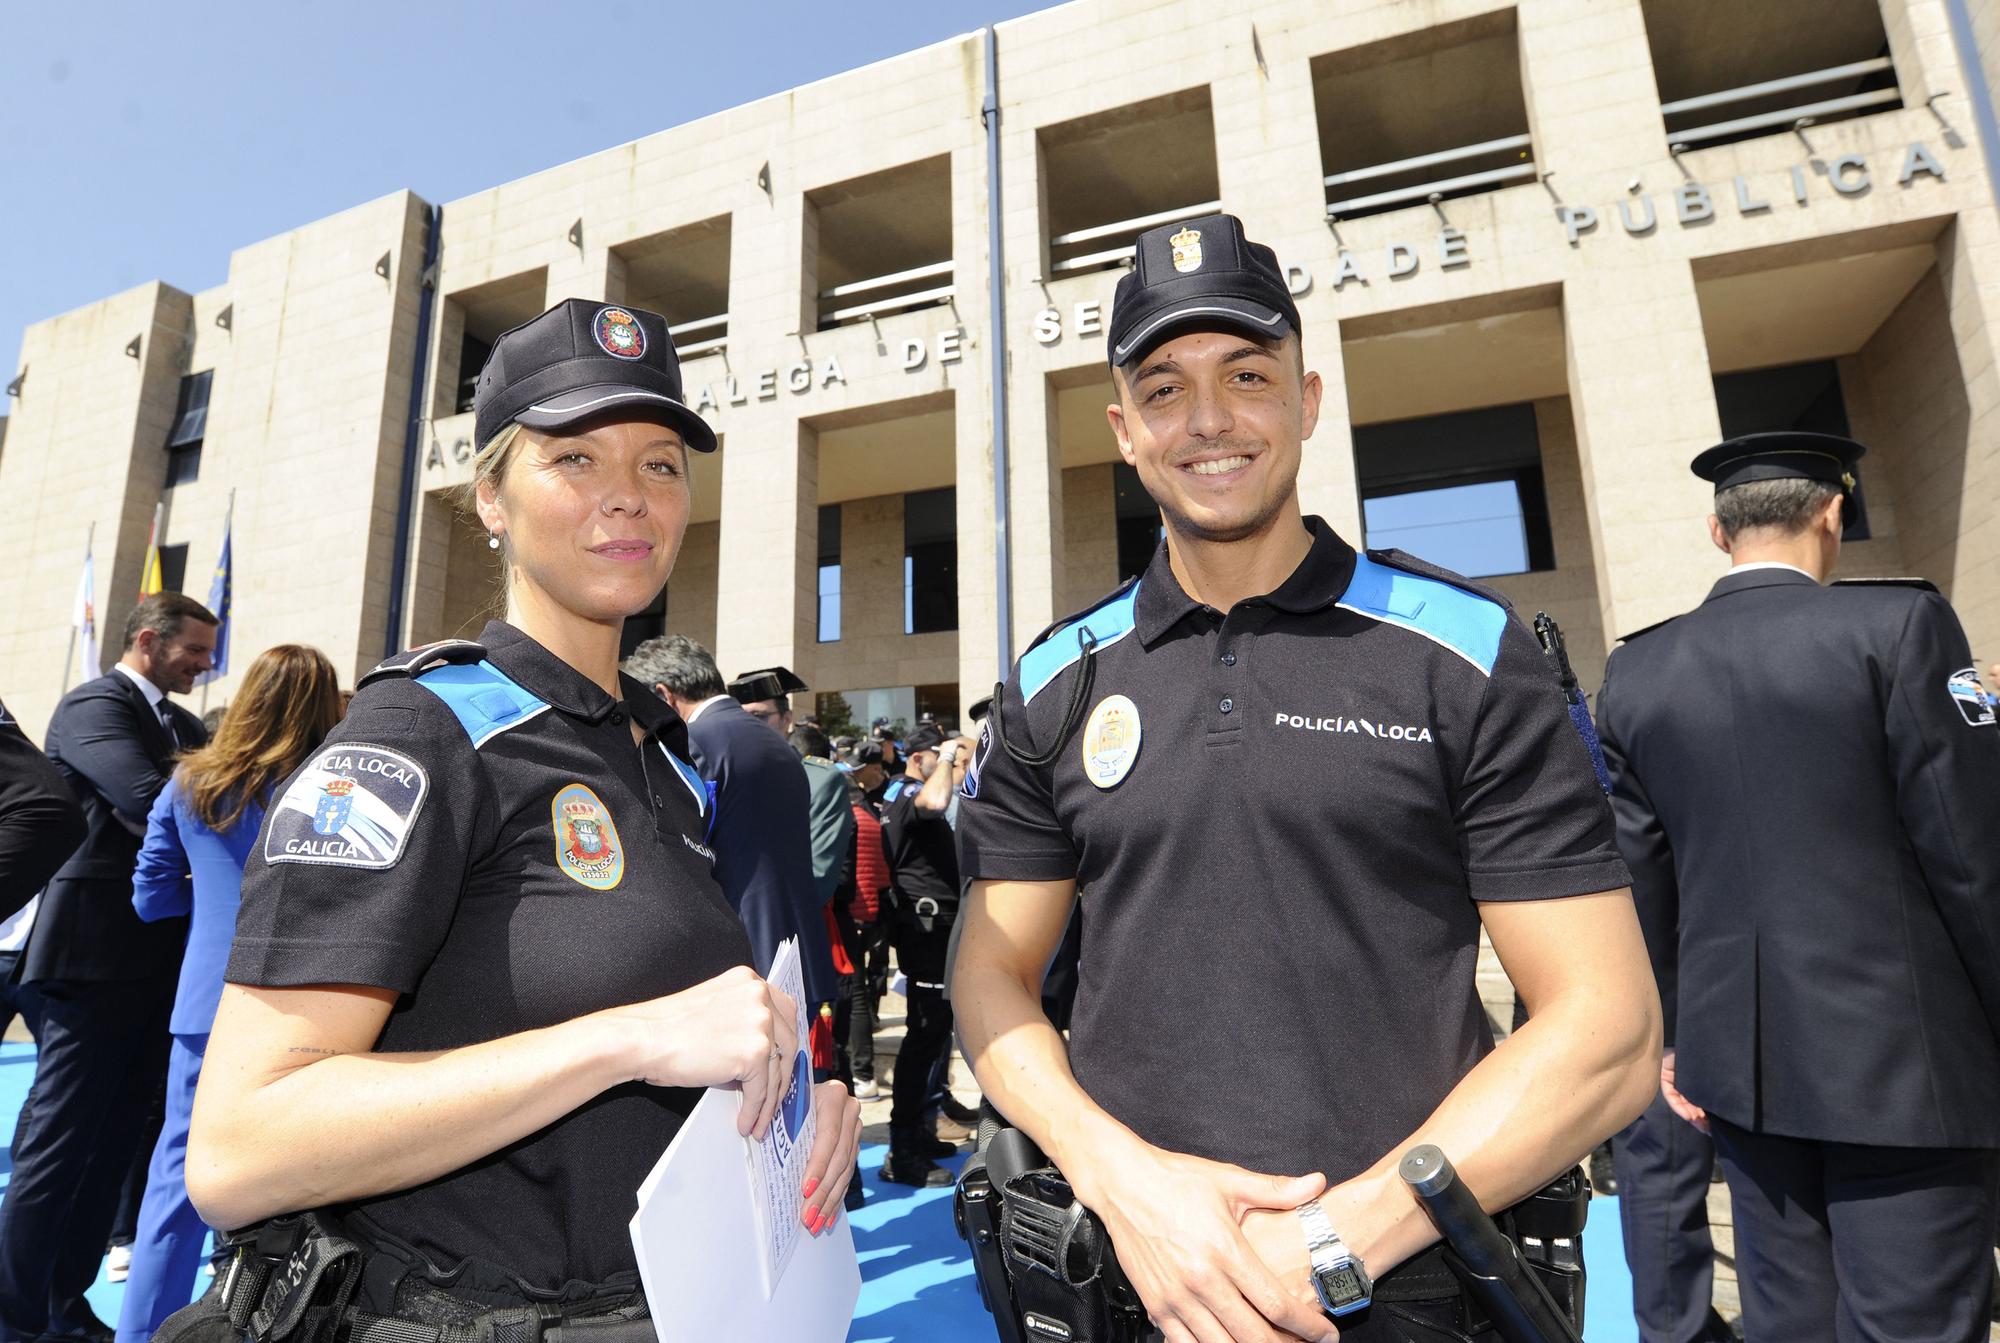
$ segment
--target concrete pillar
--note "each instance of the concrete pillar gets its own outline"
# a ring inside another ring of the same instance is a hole
[[[1327,266],[1307,264],[1327,252],[1322,164],[1310,61],[1288,60],[1272,64],[1267,75],[1254,66],[1211,85],[1221,199],[1232,203],[1251,238],[1274,247],[1281,265],[1298,265],[1328,274]],[[1296,298],[1305,328],[1301,333],[1307,370],[1319,372],[1324,386],[1318,428],[1303,450],[1298,486],[1304,512],[1321,516],[1354,545],[1362,544],[1361,519],[1339,327],[1331,288],[1322,283]]]
[[[1993,211],[1981,208],[1961,215],[1939,240],[1939,266],[1958,363],[1963,371],[1968,414],[1958,492],[1957,541],[1946,588],[1966,627],[1974,652],[1985,663],[2000,657],[2000,358],[1995,345],[2000,332],[2000,280],[1996,280],[1996,262],[2000,262],[2000,223]]]
[[[1719,440],[1720,433],[1704,333],[1691,270],[1684,261],[1642,265],[1608,265],[1565,281],[1564,297],[1567,367],[1602,625],[1607,646],[1624,634],[1693,608],[1725,566],[1719,552],[1712,563],[1662,563],[1663,556],[1688,554],[1691,537],[1703,536],[1713,491],[1687,469],[1694,456]]]
[[[783,664],[813,682],[817,593],[818,433],[802,422],[792,434],[732,433],[724,466],[716,591],[715,654],[725,677],[754,668]]]
[[[1013,592],[1012,610],[1013,656],[1017,659],[1034,636],[1069,609],[1063,605],[1062,559],[1065,553],[1061,446],[1057,420],[1056,392],[1047,377],[1017,379],[1010,407],[1010,491]]]

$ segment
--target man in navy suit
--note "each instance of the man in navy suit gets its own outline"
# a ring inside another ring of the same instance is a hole
[[[147,814],[171,774],[175,754],[203,745],[207,735],[198,717],[168,700],[210,667],[218,620],[204,606],[177,593],[142,599],[125,624],[123,655],[111,673],[73,689],[60,703],[47,731],[47,753],[82,806],[86,827],[83,843],[47,884],[17,974],[39,999],[40,1023],[36,1076],[15,1133],[10,1184],[0,1205],[0,1343],[35,1339],[108,1340],[112,1332],[85,1304],[156,1092],[165,1076],[168,1019],[185,933],[184,919],[144,924],[132,908],[132,878]]]
[[[828,936],[818,900],[810,847],[809,788],[803,765],[779,731],[753,717],[727,689],[710,651],[683,635],[647,640],[625,661],[626,672],[654,689],[687,723],[693,762],[716,796],[709,845],[715,851],[714,876],[750,934],[756,971],[767,974],[780,943],[797,935],[809,1011],[837,996]]]
[[[1950,1343],[1986,1340],[2000,1159],[2000,717],[1950,605],[1924,580],[1828,581],[1854,508],[1859,443],[1790,431],[1742,436],[1701,454],[1692,469],[1717,487],[1709,533],[1733,563],[1698,609],[1628,638],[1610,657],[1597,707],[1620,838],[1664,1003],[1663,1101],[1680,1120],[1712,1135],[1730,1190],[1746,1337],[1757,1340],[1920,1338]]]

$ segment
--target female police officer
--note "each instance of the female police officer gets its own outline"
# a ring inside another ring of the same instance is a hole
[[[274,805],[246,870],[241,919],[193,1119],[187,1185],[207,1222],[232,1229],[310,1208],[306,1235],[360,1245],[355,1283],[302,1284],[299,1305],[353,1331],[356,1310],[399,1329],[449,1321],[516,1343],[587,1318],[642,1316],[627,1228],[637,1188],[706,1086],[741,1086],[740,1129],[761,1139],[777,1114],[797,1052],[793,1002],[750,972],[748,938],[710,877],[709,796],[686,758],[686,729],[675,713],[616,669],[622,621],[651,602],[670,572],[689,516],[689,451],[713,451],[715,436],[683,403],[677,357],[659,315],[571,299],[500,337],[477,386],[476,512],[507,564],[507,620],[488,623],[478,644],[450,642],[399,656],[364,678],[347,717]],[[857,1158],[859,1107],[836,1082],[818,1088],[819,1134],[802,1191],[805,1227],[830,1226]],[[278,1290],[332,1256],[262,1232],[239,1260],[272,1279],[252,1335],[283,1339],[291,1319]],[[359,1289],[343,1315],[328,1304]],[[260,1303],[230,1300],[245,1319]]]

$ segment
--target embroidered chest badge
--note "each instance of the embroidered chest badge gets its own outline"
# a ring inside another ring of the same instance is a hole
[[[558,791],[551,803],[557,862],[562,871],[580,884],[600,892],[616,888],[623,876],[624,854],[618,832],[607,807],[589,787],[574,782]]]
[[[1082,737],[1082,760],[1086,777],[1098,788],[1108,790],[1115,787],[1126,777],[1141,747],[1141,721],[1136,705],[1128,696],[1111,695],[1098,703],[1089,718]]]

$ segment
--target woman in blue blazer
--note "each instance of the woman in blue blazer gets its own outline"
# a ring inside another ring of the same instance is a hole
[[[184,1181],[184,1159],[191,1107],[235,929],[244,861],[256,839],[271,789],[287,780],[340,719],[336,670],[322,652],[299,645],[279,645],[255,658],[211,743],[184,758],[151,810],[134,878],[133,903],[140,918],[149,921],[192,915],[170,1027],[173,1035],[164,1124],[152,1157],[117,1332],[117,1343],[144,1343],[170,1314],[190,1302],[206,1229],[188,1198]]]

